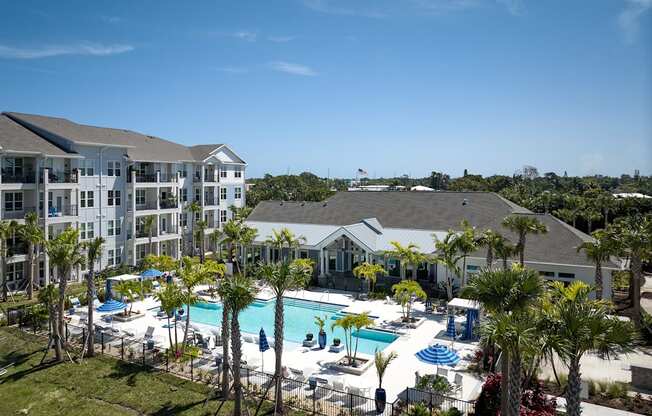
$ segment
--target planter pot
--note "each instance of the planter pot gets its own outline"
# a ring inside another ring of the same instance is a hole
[[[383,413],[385,409],[386,405],[386,393],[385,389],[379,388],[375,390],[375,400],[376,410],[378,414]]]
[[[320,349],[324,349],[327,344],[327,335],[324,331],[323,333],[319,333],[318,340],[319,347]]]
[[[312,333],[308,333],[307,335],[306,333],[306,340],[311,341],[312,341],[313,337],[314,337]]]

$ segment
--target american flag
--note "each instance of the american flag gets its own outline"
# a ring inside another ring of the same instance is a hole
[[[363,175],[364,176],[368,175],[367,171],[364,170],[360,168],[359,167],[357,171],[359,175]]]

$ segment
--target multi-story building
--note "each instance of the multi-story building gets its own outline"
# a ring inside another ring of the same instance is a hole
[[[135,265],[148,254],[165,254],[176,258],[194,251],[199,244],[193,237],[193,227],[200,219],[206,222],[206,238],[231,217],[230,206],[242,207],[245,202],[245,162],[225,144],[200,145],[188,147],[159,138],[127,130],[83,125],[61,118],[8,112],[0,114],[0,220],[21,220],[27,212],[37,211],[47,239],[51,239],[68,227],[78,227],[82,241],[101,236],[106,240],[102,258],[95,268],[106,268],[124,263]],[[9,243],[9,253],[6,270],[10,290],[21,290],[26,284],[25,245],[13,239]],[[39,270],[41,284],[47,283],[53,271],[46,255],[42,253]],[[187,208],[194,200],[202,207],[194,219]]]

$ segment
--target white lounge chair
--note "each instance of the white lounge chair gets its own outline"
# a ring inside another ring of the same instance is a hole
[[[78,297],[71,297],[70,299],[70,303],[72,308],[76,308],[81,306],[81,303]]]
[[[438,367],[437,370],[437,375],[438,375],[447,379],[448,377],[448,369],[442,367]]]
[[[392,303],[392,299],[388,296],[386,296],[385,301],[384,303],[386,304],[390,304]]]
[[[454,383],[453,381],[454,387],[454,392],[460,397],[462,396],[463,388],[463,375],[459,373],[455,373],[454,378]]]
[[[149,325],[143,338],[146,339],[150,339],[153,337],[153,333],[155,329],[154,327],[150,326]],[[125,333],[127,332],[125,331],[124,331]]]

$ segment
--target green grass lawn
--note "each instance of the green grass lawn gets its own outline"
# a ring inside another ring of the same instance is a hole
[[[13,328],[2,327],[0,331],[0,367],[14,362],[6,375],[0,377],[0,415],[6,416],[13,415],[112,415],[213,415],[218,407],[218,401],[211,401],[203,405],[210,390],[208,386],[181,379],[171,375],[149,370],[134,364],[123,363],[108,357],[97,357],[85,360],[81,363],[49,364],[39,365],[44,349],[44,340]],[[227,403],[219,414],[226,415],[231,414],[231,404]],[[267,410],[271,406],[267,403],[263,406]]]
[[[31,300],[27,298],[26,294],[22,293],[18,294],[8,297],[7,303],[0,301],[0,310],[6,310],[14,308],[18,308],[25,306],[32,305],[38,303],[38,291],[34,291],[33,297]],[[86,283],[72,283],[68,285],[66,294],[72,297],[76,296],[77,297],[81,296],[86,293]]]

